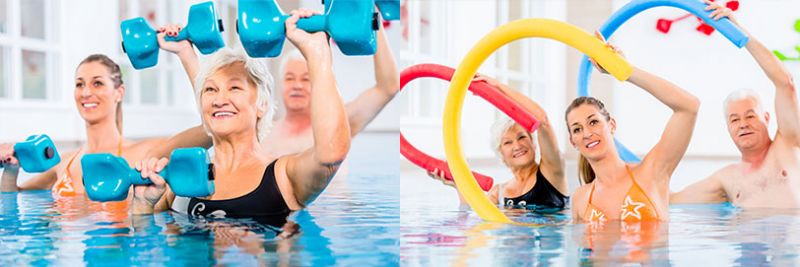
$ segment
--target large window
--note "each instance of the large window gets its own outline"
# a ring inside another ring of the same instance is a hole
[[[0,0],[0,100],[36,101],[47,102],[57,101],[60,97],[58,87],[61,83],[60,78],[59,60],[62,54],[61,42],[56,28],[59,12],[58,12],[60,1],[50,0]]]
[[[0,33],[4,33],[7,31],[8,19],[8,0],[0,0]]]
[[[459,4],[451,1],[405,1],[403,8],[407,9],[408,18],[403,35],[406,45],[400,53],[400,66],[408,66],[428,62],[446,62],[446,58],[442,58],[448,43],[446,36],[446,31],[448,12],[448,6]],[[441,88],[447,85],[442,82],[431,79],[420,79],[409,84],[399,100],[407,107],[403,119],[416,124],[435,124],[441,115],[441,108],[445,90]]]
[[[552,40],[534,39],[530,38],[509,43],[497,51],[494,71],[490,74],[510,87],[520,91],[532,98],[536,101],[541,102],[545,81],[542,79],[545,71],[541,62],[546,61],[543,57],[547,48],[544,43]],[[501,25],[516,20],[531,17],[533,17],[532,10],[542,10],[534,8],[536,1],[519,0],[497,1],[497,25]]]
[[[486,11],[474,15],[482,17],[471,17],[476,21],[495,21],[497,26],[519,19],[546,15],[541,1],[515,0],[492,2],[471,2],[467,4],[456,1],[408,1],[404,2],[409,15],[407,26],[407,45],[400,53],[400,66],[409,66],[414,64],[432,62],[442,64],[450,64],[452,68],[461,61],[463,54],[453,53],[454,47],[471,47],[474,43],[466,44],[453,40],[461,40],[466,33],[452,32],[452,29],[464,28],[464,25],[456,25],[454,18],[463,14],[465,7],[471,11],[477,8],[471,5],[486,5],[477,7]],[[483,64],[481,71],[496,78],[501,81],[535,99],[542,99],[544,89],[547,85],[544,78],[547,74],[544,56],[548,53],[547,40],[527,39],[510,43],[500,49]],[[438,124],[441,117],[448,84],[430,79],[421,79],[410,84],[404,91],[400,100],[406,108],[402,118],[404,122],[414,125],[429,125]]]

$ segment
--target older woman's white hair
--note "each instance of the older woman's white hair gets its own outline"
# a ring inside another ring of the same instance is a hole
[[[257,95],[256,105],[260,106],[264,106],[266,111],[263,117],[257,119],[256,128],[258,141],[261,142],[268,134],[272,126],[272,122],[275,112],[275,107],[272,97],[272,91],[274,86],[274,82],[265,59],[254,59],[247,56],[243,49],[234,49],[225,47],[219,50],[202,63],[195,82],[195,91],[198,107],[202,113],[202,107],[201,100],[202,88],[206,79],[220,69],[237,62],[242,62],[250,80],[256,85]],[[203,122],[203,126],[210,135],[210,132],[205,122]]]
[[[495,154],[503,163],[507,165],[503,159],[500,149],[502,142],[503,135],[517,123],[503,113],[493,124],[491,128],[490,133],[491,138],[490,143],[492,150]],[[531,133],[530,136],[532,142],[536,144],[537,140],[536,137],[536,133]],[[537,150],[538,152],[538,145]]]

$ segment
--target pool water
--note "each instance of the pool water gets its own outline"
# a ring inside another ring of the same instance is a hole
[[[174,266],[240,265],[343,266],[397,266],[400,262],[398,169],[399,151],[381,149],[399,146],[399,136],[394,134],[363,134],[354,139],[346,162],[347,168],[344,176],[338,176],[325,192],[308,208],[289,216],[287,225],[277,227],[259,223],[251,219],[213,219],[191,218],[181,214],[169,212],[143,216],[128,216],[92,209],[94,205],[81,198],[54,201],[49,191],[36,191],[0,194],[0,266],[34,265],[93,266],[163,265]]]
[[[571,224],[569,210],[554,214],[538,214],[517,210],[505,210],[506,214],[516,221],[545,224],[540,228],[483,222],[472,210],[459,204],[452,194],[431,194],[441,190],[442,184],[433,187],[417,186],[412,191],[413,183],[424,183],[431,179],[426,177],[406,177],[401,183],[401,266],[566,266],[587,265],[610,266],[642,265],[665,266],[800,266],[800,210],[743,210],[727,204],[675,205],[670,207],[671,220],[667,223],[631,224],[608,223],[604,225]]]

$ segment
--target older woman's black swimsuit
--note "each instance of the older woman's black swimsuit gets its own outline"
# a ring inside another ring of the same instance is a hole
[[[284,221],[291,211],[282,196],[277,183],[275,176],[274,166],[276,161],[272,161],[267,167],[257,188],[250,192],[242,196],[230,199],[222,200],[209,200],[194,198],[190,199],[187,212],[192,216],[214,217],[241,218],[253,218],[257,219],[272,218],[271,220],[282,217]],[[277,222],[268,224],[275,225]]]
[[[563,209],[568,205],[569,197],[565,196],[554,187],[543,175],[540,170],[537,170],[536,177],[536,183],[530,190],[521,196],[510,198],[504,197],[504,205],[509,207],[533,209],[536,210],[559,210]]]

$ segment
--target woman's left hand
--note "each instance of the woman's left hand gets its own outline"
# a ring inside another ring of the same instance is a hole
[[[619,49],[615,46],[609,43],[603,36],[599,31],[595,31],[595,36],[599,39],[605,44],[607,48],[611,49],[611,51],[618,54],[624,58],[624,53]],[[599,71],[604,74],[608,74],[608,71],[606,70],[596,62],[593,58],[589,58],[589,60],[593,65]]]
[[[709,0],[704,0],[704,2],[709,6],[705,7],[705,11],[712,10],[713,10],[709,16],[709,18],[713,19],[715,21],[726,17],[733,21],[734,19],[732,15],[733,14],[733,10],[724,6]]]

